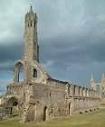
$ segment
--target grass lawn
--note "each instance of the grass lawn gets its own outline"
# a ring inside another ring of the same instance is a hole
[[[19,119],[17,118],[12,118],[8,120],[6,120],[0,121],[0,127],[105,127],[105,109],[101,109],[103,110],[97,110],[99,111],[89,113],[76,115],[71,117],[70,118],[53,120],[45,122],[37,123],[37,124],[33,122],[31,123],[24,123],[26,124],[19,123]]]

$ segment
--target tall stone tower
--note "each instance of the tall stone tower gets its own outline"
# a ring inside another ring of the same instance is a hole
[[[25,43],[24,56],[27,61],[31,61],[36,60],[38,63],[39,61],[39,47],[38,43],[37,30],[37,17],[36,13],[33,12],[32,6],[30,6],[30,9],[28,13],[26,14],[25,19],[25,31],[24,35]]]
[[[39,62],[39,49],[37,33],[37,17],[36,12],[35,14],[32,8],[32,7],[31,5],[29,12],[26,13],[25,18],[25,24],[24,41],[25,41],[24,44],[24,57],[23,59],[18,61],[15,65],[14,74],[14,80],[15,84],[20,82],[21,77],[20,72],[23,72],[23,80],[21,81],[25,81],[24,84],[29,84],[33,82],[36,83],[46,83],[47,79],[47,73],[43,68]]]

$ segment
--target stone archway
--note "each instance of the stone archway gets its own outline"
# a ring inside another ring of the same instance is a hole
[[[47,106],[45,106],[43,112],[43,121],[46,121],[48,118],[48,110]]]
[[[23,63],[20,61],[15,64],[14,77],[14,82],[20,82],[25,80],[25,71]]]
[[[12,97],[8,99],[7,104],[9,106],[17,106],[18,104],[18,99],[16,97]]]
[[[18,99],[16,97],[12,97],[10,98],[9,98],[6,104],[6,106],[10,111],[9,110],[10,114],[13,114],[13,110],[15,107],[15,111],[18,105]]]

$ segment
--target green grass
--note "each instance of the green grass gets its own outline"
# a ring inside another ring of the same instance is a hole
[[[98,111],[85,114],[77,115],[73,116],[69,118],[62,119],[52,120],[45,122],[38,123],[36,124],[35,122],[27,123],[24,124],[20,123],[18,118],[12,118],[8,120],[6,120],[0,121],[0,127],[105,127],[105,109],[100,110]]]

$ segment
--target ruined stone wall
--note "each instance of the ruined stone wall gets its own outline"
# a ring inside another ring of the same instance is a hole
[[[94,91],[89,90],[90,89],[80,87],[75,85],[59,82],[53,81],[48,81],[48,83],[46,84],[40,84],[32,83],[28,86],[27,86],[25,94],[25,107],[26,105],[24,121],[30,121],[34,120],[39,121],[43,120],[52,119],[56,117],[64,117],[69,116],[74,113],[77,112],[83,112],[96,109],[99,106],[100,102],[100,98],[96,97],[95,96]],[[90,91],[91,95],[90,93],[91,96],[89,96],[89,91]]]
[[[66,114],[65,101],[65,88],[64,86],[60,87],[60,86],[58,87],[57,85],[53,86],[52,84],[31,84],[30,87],[31,92],[30,93],[30,99],[28,99],[29,98],[29,94],[28,97],[28,98],[26,96],[26,102],[28,105],[29,108],[27,114],[28,114],[26,119],[28,119],[25,121],[29,120],[29,121],[33,119],[38,121],[41,120],[47,119],[55,117],[58,117],[62,115],[66,115],[65,112]],[[32,110],[34,107],[34,112],[32,112]],[[34,116],[34,118],[30,117],[28,116]],[[47,115],[46,118],[45,117],[44,119],[45,115]],[[29,103],[27,103],[28,100],[29,100]],[[48,111],[45,111],[46,110]]]
[[[11,84],[8,88],[8,94],[15,96],[18,98],[19,102],[21,102],[22,106],[22,117],[23,121],[34,121],[32,120],[39,121],[51,119],[58,117],[66,117],[71,115],[74,113],[79,112],[83,112],[92,110],[96,109],[99,105],[100,103],[100,99],[98,95],[97,97],[97,92],[90,89],[75,85],[67,83],[68,82],[62,82],[54,80],[48,80],[46,84],[33,83],[25,84],[25,82],[20,83],[16,84],[15,83]]]

